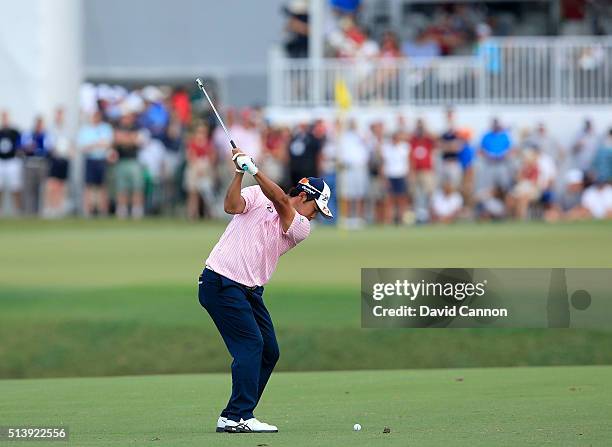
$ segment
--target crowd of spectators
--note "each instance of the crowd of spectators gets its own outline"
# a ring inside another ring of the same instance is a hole
[[[328,56],[343,58],[380,58],[385,59],[434,57],[451,55],[472,54],[478,41],[478,37],[489,37],[492,31],[484,16],[476,9],[468,4],[459,3],[451,7],[438,7],[429,22],[423,24],[408,35],[402,35],[393,29],[373,30],[360,24],[358,13],[337,7],[332,8],[334,13],[326,31]]]
[[[383,4],[382,12],[379,3],[359,0],[328,0],[325,15],[326,56],[344,58],[417,58],[441,56],[474,54],[482,40],[490,36],[573,34],[609,35],[612,28],[611,10],[605,1],[563,0],[559,6],[558,16],[547,3],[503,2],[490,1],[480,2],[408,2],[399,9],[391,9],[389,1]],[[283,10],[287,18],[285,48],[288,57],[300,58],[308,57],[309,0],[289,0]],[[392,14],[400,17],[391,18]]]
[[[496,23],[474,4],[466,3],[445,4],[437,7],[430,16],[415,28],[410,27],[410,34],[402,33],[389,27],[370,27],[361,20],[361,2],[357,0],[330,0],[325,27],[325,52],[327,57],[359,59],[374,59],[424,58],[440,56],[474,54],[479,41],[490,36],[495,31],[495,35],[504,35],[508,33],[504,26]],[[287,55],[294,58],[303,58],[308,56],[308,33],[309,27],[308,2],[304,0],[291,0],[284,9],[287,18],[285,48]]]
[[[339,122],[328,131],[321,145],[322,165],[335,168],[320,171],[329,182],[337,185],[341,208],[349,226],[367,222],[404,224],[434,222],[448,223],[461,220],[543,219],[547,221],[612,218],[612,128],[596,133],[590,120],[586,120],[573,141],[558,142],[541,122],[533,128],[511,133],[497,117],[493,119],[489,130],[480,136],[474,136],[469,126],[459,126],[453,109],[446,111],[446,128],[437,135],[429,131],[423,119],[417,119],[411,127],[401,115],[392,129],[386,129],[383,122],[376,121],[360,131],[355,121],[349,121],[344,130]]]
[[[305,176],[322,176],[335,192],[330,208],[347,224],[358,226],[364,223],[400,224],[470,220],[533,219],[558,220],[612,217],[612,129],[595,129],[587,119],[573,141],[557,141],[541,122],[532,129],[508,129],[500,119],[494,119],[485,135],[474,135],[469,125],[459,125],[455,110],[447,110],[445,130],[433,133],[422,118],[409,122],[401,115],[392,127],[378,120],[365,126],[352,119],[329,122],[320,119],[290,127],[267,123],[261,108],[225,109],[225,121],[236,142],[249,153],[271,178],[287,189]],[[11,198],[13,213],[51,218],[69,215],[104,216],[139,219],[147,215],[183,215],[190,219],[223,217],[223,197],[232,172],[226,136],[209,111],[198,109],[186,90],[150,87],[131,91],[118,87],[86,85],[83,89],[81,126],[73,136],[66,130],[64,111],[58,108],[49,127],[43,117],[37,117],[29,132],[13,128],[8,111],[1,112],[0,133],[0,195]],[[0,212],[9,208],[0,202]]]
[[[12,126],[9,113],[5,111],[0,111],[0,199],[6,191],[10,196],[15,210],[28,215],[54,215],[64,208],[69,161],[74,154],[69,135],[64,122],[64,111],[60,107],[55,114],[52,125],[49,129],[41,116],[36,118],[30,132],[21,132]],[[0,215],[3,208],[0,200]]]

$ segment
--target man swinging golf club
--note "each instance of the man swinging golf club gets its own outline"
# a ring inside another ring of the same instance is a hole
[[[232,357],[232,388],[230,400],[218,419],[216,432],[245,433],[278,432],[277,427],[257,420],[253,414],[279,356],[279,350],[272,321],[263,299],[264,286],[275,270],[279,257],[306,238],[310,231],[310,222],[319,212],[328,219],[333,217],[328,207],[330,188],[322,179],[311,177],[302,179],[288,194],[261,172],[250,157],[235,147],[232,151],[236,172],[225,197],[224,208],[227,213],[234,215],[220,239],[211,252],[199,280],[199,301],[209,314],[217,327]],[[240,190],[244,172],[253,175],[258,184]]]

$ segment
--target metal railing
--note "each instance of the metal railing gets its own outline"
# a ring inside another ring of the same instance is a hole
[[[362,60],[354,59],[289,59],[277,53],[271,53],[269,69],[269,104],[275,106],[299,107],[334,106],[336,82],[342,82],[350,93],[353,106],[391,105],[409,104],[422,105],[455,104],[548,104],[554,103],[577,104],[593,104],[612,103],[612,38],[577,37],[537,38],[514,37],[491,39],[477,47],[473,56]]]

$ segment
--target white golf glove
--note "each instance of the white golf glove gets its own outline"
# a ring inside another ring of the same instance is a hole
[[[233,162],[235,163],[237,172],[247,172],[252,175],[256,175],[259,170],[255,163],[251,157],[243,153],[236,153],[232,158]]]

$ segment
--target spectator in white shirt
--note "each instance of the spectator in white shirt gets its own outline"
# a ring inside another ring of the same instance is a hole
[[[586,189],[582,197],[582,205],[588,212],[590,217],[597,219],[608,219],[612,218],[612,186],[603,182],[599,182],[594,185]]]
[[[578,134],[572,147],[571,157],[571,166],[584,172],[587,172],[591,167],[595,154],[597,151],[599,138],[596,134],[591,121],[588,119],[584,121],[583,129]]]
[[[432,197],[432,217],[435,222],[448,223],[452,223],[458,218],[463,206],[463,199],[461,195],[454,187],[450,181],[446,181],[443,185],[441,190],[437,190]]]
[[[386,141],[383,145],[382,153],[383,161],[383,170],[388,186],[388,190],[387,223],[395,222],[398,225],[401,221],[408,205],[407,192],[407,179],[409,167],[409,147],[407,143],[401,139],[401,132],[395,132],[392,137],[391,141]]]
[[[358,225],[363,221],[364,215],[364,200],[368,187],[368,164],[370,152],[363,138],[358,134],[357,125],[354,119],[351,119],[348,124],[348,128],[340,137],[338,141],[338,154],[341,167],[339,182],[339,194],[341,198],[343,208],[346,212],[347,222],[351,225],[353,224]]]

